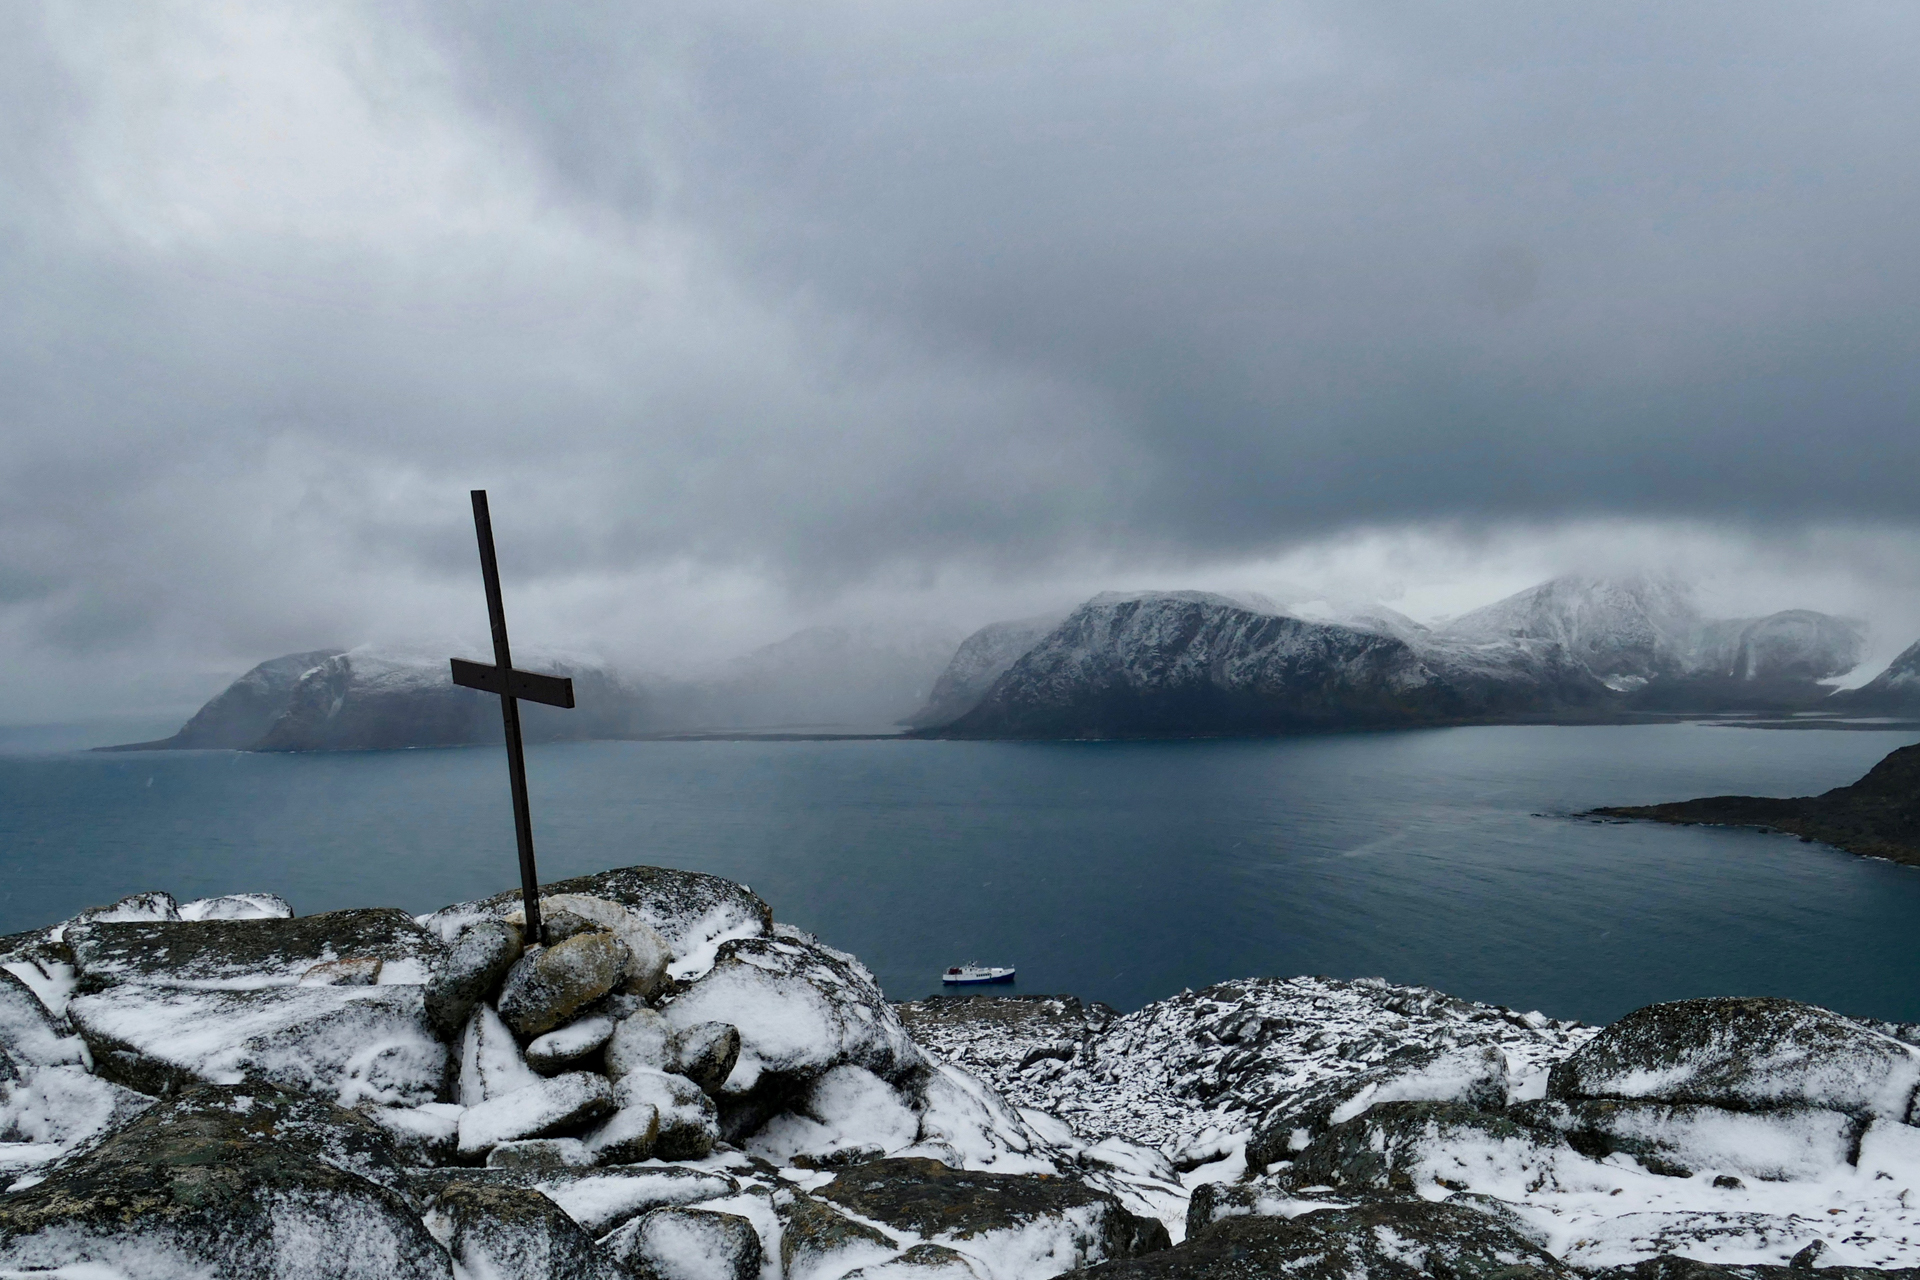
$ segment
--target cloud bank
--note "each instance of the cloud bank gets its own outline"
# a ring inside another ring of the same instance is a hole
[[[1904,7],[1282,4],[1177,12],[1142,4],[694,5],[15,5],[0,16],[0,558],[0,719],[187,695],[155,672],[195,681],[314,643],[475,633],[482,625],[464,490],[491,489],[516,628],[551,643],[595,641],[648,662],[754,642],[834,612],[935,614],[963,627],[1115,585],[1203,585],[1318,573],[1443,613],[1594,558],[1684,561],[1749,597],[1871,613],[1896,648],[1918,628],[1920,241],[1910,227],[1920,191],[1920,85],[1907,60],[1920,18]]]

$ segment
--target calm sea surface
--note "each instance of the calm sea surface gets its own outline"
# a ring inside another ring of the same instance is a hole
[[[1241,976],[1311,973],[1425,983],[1468,997],[1600,1022],[1652,1001],[1712,993],[1785,994],[1859,1014],[1920,1021],[1920,871],[1753,832],[1591,824],[1562,816],[1581,808],[1722,793],[1804,794],[1848,782],[1913,734],[1674,727],[1480,728],[1257,741],[1136,744],[873,742],[597,743],[533,747],[528,754],[541,868],[546,879],[639,862],[706,870],[750,883],[787,920],[863,957],[896,999],[935,992],[940,968],[969,959],[1020,966],[1019,990],[1074,993],[1129,1009],[1184,988]],[[502,751],[472,748],[304,755],[16,752],[0,756],[0,931],[19,931],[138,890],[167,889],[182,898],[246,889],[280,892],[301,912],[388,903],[419,911],[517,884]]]

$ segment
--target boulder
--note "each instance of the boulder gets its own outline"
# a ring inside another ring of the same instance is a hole
[[[1908,1120],[1920,1080],[1920,1051],[1822,1008],[1778,998],[1721,997],[1680,1001],[1643,1007],[1605,1028],[1584,1047],[1552,1068],[1547,1093],[1554,1100],[1643,1099],[1747,1110],[1800,1106],[1842,1112],[1860,1119]]]
[[[640,913],[608,899],[578,894],[557,894],[541,898],[543,923],[549,943],[559,940],[553,921],[564,918],[577,922],[567,927],[569,933],[597,929],[610,932],[628,948],[630,958],[621,989],[648,999],[658,992],[673,956],[670,946]],[[524,910],[508,913],[507,922],[524,926]]]
[[[780,1257],[783,1274],[791,1278],[818,1273],[841,1275],[853,1266],[882,1261],[899,1252],[899,1242],[875,1228],[853,1220],[823,1202],[798,1192],[785,1192],[775,1196],[781,1229]]]
[[[1751,1113],[1698,1105],[1640,1101],[1589,1100],[1569,1102],[1546,1100],[1518,1104],[1511,1113],[1517,1121],[1559,1132],[1576,1151],[1596,1159],[1623,1152],[1653,1173],[1687,1177],[1698,1171],[1732,1172],[1772,1182],[1820,1177],[1843,1169],[1851,1162],[1860,1124],[1844,1113],[1807,1107],[1786,1107]]]
[[[246,1090],[201,1090],[152,1108],[33,1186],[0,1199],[0,1270],[73,1269],[72,1274],[216,1275],[225,1280],[450,1280],[449,1260],[401,1194],[351,1169],[392,1174],[379,1132],[364,1121],[321,1103],[258,1087]]]
[[[593,1238],[548,1198],[534,1190],[480,1182],[455,1182],[444,1189],[428,1208],[424,1218],[427,1229],[445,1247],[462,1275],[481,1277],[512,1277],[516,1280],[625,1280],[626,1274]]]
[[[717,1094],[737,1063],[741,1043],[738,1029],[724,1022],[701,1022],[685,1027],[674,1034],[671,1045],[672,1071],[688,1078],[710,1095]]]
[[[616,1080],[635,1070],[669,1071],[676,1063],[673,1047],[674,1029],[659,1012],[649,1009],[640,1009],[618,1022],[609,1039],[606,1049],[607,1075]]]
[[[153,1104],[153,1098],[91,1074],[78,1065],[40,1067],[20,1077],[0,1082],[0,1143],[10,1147],[4,1167],[17,1169],[35,1166],[67,1154],[76,1147],[119,1126]]]
[[[597,1163],[594,1153],[578,1138],[540,1138],[500,1143],[487,1153],[486,1168],[532,1169],[537,1170],[592,1167]]]
[[[1059,1177],[961,1171],[930,1159],[894,1158],[873,1161],[847,1169],[813,1194],[871,1223],[950,1246],[969,1255],[991,1254],[996,1260],[993,1270],[1007,1275],[1042,1274],[1112,1259],[1127,1258],[1169,1247],[1170,1239],[1163,1223],[1127,1212],[1113,1195]]]
[[[543,1074],[553,1074],[598,1052],[612,1036],[616,1023],[611,1016],[598,1015],[580,1019],[535,1038],[526,1048],[526,1062],[532,1069]]]
[[[1394,1054],[1381,1063],[1356,1074],[1319,1082],[1287,1097],[1268,1111],[1246,1144],[1247,1167],[1257,1170],[1277,1161],[1289,1159],[1327,1129],[1358,1116],[1373,1104],[1394,1101],[1455,1102],[1482,1109],[1498,1109],[1506,1103],[1508,1080],[1507,1059],[1496,1045],[1483,1044],[1446,1048],[1410,1048]]]
[[[1574,1154],[1557,1135],[1527,1128],[1507,1118],[1454,1103],[1394,1102],[1376,1105],[1358,1117],[1328,1129],[1297,1156],[1286,1176],[1295,1188],[1324,1187],[1347,1192],[1389,1191],[1404,1194],[1435,1185],[1453,1190],[1481,1190],[1499,1194],[1501,1188],[1538,1186],[1554,1179],[1560,1158]]]
[[[669,1207],[653,1210],[629,1222],[601,1242],[609,1254],[634,1274],[658,1280],[757,1280],[761,1272],[762,1250],[758,1235],[748,1219],[734,1214],[694,1208]]]
[[[415,1106],[436,1100],[449,1068],[447,1051],[427,1023],[419,986],[330,987],[286,986],[246,990],[194,990],[127,982],[71,1001],[67,1012],[90,1049],[97,1074],[144,1093],[160,1094],[199,1083],[271,1082],[332,1098],[344,1106],[360,1104]],[[204,924],[174,927],[195,929],[216,927]]]
[[[713,1101],[690,1080],[675,1074],[637,1069],[620,1078],[612,1091],[621,1114],[649,1107],[656,1112],[658,1125],[652,1154],[662,1160],[693,1160],[705,1157],[719,1138],[718,1112]],[[588,1136],[588,1144],[600,1150],[630,1140],[619,1135],[636,1133],[645,1122],[638,1117],[624,1122],[617,1118],[602,1130]]]
[[[515,1039],[492,1007],[482,1003],[473,1008],[461,1037],[458,1098],[461,1105],[471,1107],[533,1085],[541,1078],[527,1063]]]
[[[498,1001],[500,1016],[522,1038],[538,1036],[570,1020],[577,1011],[613,990],[623,975],[628,952],[611,934],[600,932],[580,933],[547,947],[529,947],[505,977]]]
[[[500,921],[478,921],[454,937],[441,965],[427,985],[425,994],[426,1008],[433,1028],[444,1039],[450,1039],[461,1030],[472,1010],[497,988],[522,951],[520,931]]]
[[[642,1214],[661,1207],[695,1204],[734,1196],[741,1188],[733,1179],[721,1173],[670,1166],[625,1167],[602,1165],[592,1170],[580,1169],[532,1171],[525,1175],[528,1184],[549,1197],[598,1239]]]
[[[1109,1280],[1247,1280],[1258,1277],[1285,1277],[1292,1280],[1527,1280],[1532,1277],[1574,1280],[1577,1274],[1524,1236],[1467,1206],[1413,1200],[1371,1201],[1344,1208],[1321,1209],[1295,1217],[1233,1216],[1219,1221],[1175,1248],[1074,1273]]]
[[[272,893],[238,893],[198,899],[179,905],[178,918],[185,921],[252,919],[285,919],[294,917],[293,907],[284,899]]]
[[[242,989],[295,984],[318,963],[370,957],[382,961],[381,980],[387,984],[424,984],[440,964],[444,948],[438,940],[398,909],[374,908],[328,912],[306,917],[121,922],[106,920],[68,926],[64,940],[71,949],[81,991],[97,991],[122,983],[183,987]]]
[[[602,899],[630,908],[665,940],[673,954],[672,975],[683,980],[703,972],[712,963],[718,945],[730,939],[767,936],[774,929],[770,907],[744,886],[715,876],[668,868],[631,866],[545,885],[544,894],[577,895]],[[422,920],[449,938],[473,918],[503,918],[521,906],[521,890],[513,889],[480,901],[454,904]]]
[[[721,1021],[738,1029],[740,1045],[737,1062],[720,1089],[723,1095],[745,1095],[766,1083],[778,1089],[800,1085],[840,1064],[856,1065],[890,1080],[925,1066],[927,1060],[911,1040],[871,974],[854,957],[797,937],[736,939],[723,945],[712,969],[683,992],[663,1012],[676,1034],[702,1023]]]
[[[500,1143],[556,1135],[586,1126],[615,1110],[613,1091],[603,1076],[585,1072],[576,1072],[545,1079],[463,1111],[459,1121],[458,1150],[461,1159],[478,1159]]]
[[[609,1164],[629,1164],[653,1158],[660,1133],[660,1112],[653,1104],[637,1103],[622,1107],[586,1138],[586,1146],[597,1161]]]

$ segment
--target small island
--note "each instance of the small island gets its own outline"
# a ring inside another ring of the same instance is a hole
[[[1715,796],[1647,806],[1611,807],[1591,810],[1591,816],[1639,819],[1686,825],[1702,824],[1757,827],[1781,831],[1857,854],[1920,866],[1920,743],[1894,750],[1858,781],[1816,796],[1794,797]]]

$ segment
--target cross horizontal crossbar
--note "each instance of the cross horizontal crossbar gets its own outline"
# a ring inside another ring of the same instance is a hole
[[[510,668],[503,683],[500,676],[501,667],[454,658],[450,661],[454,684],[498,695],[571,709],[575,704],[571,678],[552,676]]]

